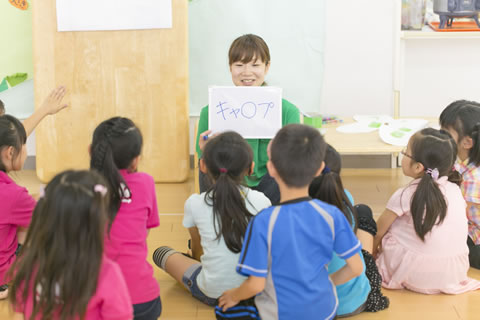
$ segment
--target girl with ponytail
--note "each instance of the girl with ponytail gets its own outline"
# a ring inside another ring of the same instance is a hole
[[[469,233],[467,242],[469,249],[469,257],[470,265],[475,268],[480,269],[480,104],[472,101],[459,100],[452,103],[444,109],[440,116],[440,123],[441,127],[452,135],[457,144],[457,160],[455,164],[456,169],[461,174],[463,181],[461,185],[461,189],[467,205],[466,213],[467,213]]]
[[[358,238],[362,243],[362,253],[361,257],[365,266],[364,271],[360,276],[352,279],[346,283],[336,287],[338,302],[337,316],[346,317],[355,315],[361,312],[376,312],[388,308],[390,300],[381,293],[381,279],[373,257],[371,254],[371,250],[373,239],[376,233],[376,225],[371,210],[368,206],[360,204],[353,207],[353,198],[349,191],[344,188],[340,175],[341,167],[341,156],[331,145],[327,145],[327,150],[325,156],[325,167],[321,175],[315,178],[312,182],[309,188],[309,195],[313,198],[315,198],[335,206],[341,210],[344,214]],[[332,259],[328,266],[328,270],[329,274],[333,274],[345,265],[345,261],[334,254]]]
[[[159,317],[162,309],[158,284],[153,275],[153,268],[147,261],[148,250],[146,240],[150,229],[159,226],[159,220],[154,180],[150,175],[137,171],[143,141],[141,133],[137,126],[129,118],[115,117],[102,122],[95,130],[90,148],[91,158],[91,168],[101,173],[106,180],[109,192],[108,222],[107,235],[105,241],[105,252],[107,257],[118,263],[125,279],[132,300],[135,320],[153,320]]]
[[[200,169],[208,176],[212,183],[205,193],[191,195],[185,204],[185,212],[183,222],[184,227],[188,228],[191,238],[192,257],[182,254],[168,247],[161,247],[156,250],[153,257],[155,263],[187,288],[195,298],[210,306],[215,306],[217,298],[225,291],[239,286],[246,278],[236,273],[235,269],[242,249],[243,239],[249,220],[261,210],[271,205],[270,201],[263,193],[252,190],[243,185],[245,176],[252,172],[254,166],[252,149],[240,135],[234,132],[226,132],[208,140],[203,151],[203,156],[200,162]]]
[[[378,252],[377,265],[383,280],[383,286],[392,289],[406,288],[420,293],[431,294],[441,293],[458,294],[480,288],[480,282],[466,277],[469,266],[467,240],[468,233],[468,222],[465,214],[466,204],[459,187],[460,177],[453,167],[457,153],[457,146],[451,135],[445,131],[428,128],[420,131],[412,136],[405,151],[403,152],[402,169],[405,175],[415,179],[407,186],[396,191],[389,201],[386,209],[378,220],[378,231],[374,244],[374,251]]]

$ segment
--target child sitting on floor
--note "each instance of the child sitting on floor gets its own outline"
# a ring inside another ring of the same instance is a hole
[[[252,160],[252,149],[240,135],[234,132],[226,132],[209,139],[204,149],[203,157],[200,161],[200,168],[214,182],[205,193],[191,195],[185,204],[185,215],[182,224],[188,229],[191,236],[192,258],[184,255],[168,247],[161,247],[156,250],[153,258],[155,263],[188,289],[194,297],[208,305],[213,306],[217,305],[217,298],[225,291],[240,285],[246,277],[235,273],[235,266],[238,260],[246,228],[251,218],[261,210],[270,206],[270,200],[262,193],[243,186],[245,176],[252,172],[254,164]]]
[[[440,124],[442,128],[450,133],[457,143],[457,160],[455,164],[456,169],[462,176],[461,190],[467,204],[466,215],[467,213],[469,234],[467,242],[469,249],[469,256],[470,266],[475,268],[480,269],[480,104],[472,101],[459,100],[452,103],[440,114]]]
[[[353,208],[353,198],[349,191],[344,188],[340,175],[341,167],[341,156],[331,145],[327,145],[327,149],[325,159],[325,166],[321,175],[313,180],[309,188],[309,192],[310,196],[328,203],[334,205],[342,211],[360,240],[375,236],[376,228],[370,208],[365,205],[358,205]],[[337,314],[342,317],[352,316],[364,311],[373,312],[383,310],[389,306],[389,299],[381,294],[381,279],[374,259],[370,252],[362,249],[362,259],[365,265],[365,272],[344,284],[337,286],[337,294],[339,301],[339,306]],[[345,265],[345,261],[334,254],[332,261],[328,265],[329,274],[332,274]],[[364,248],[366,246],[371,246],[371,240],[361,244]]]
[[[395,192],[388,202],[386,209],[378,220],[378,231],[374,244],[374,253],[378,252],[377,265],[383,280],[383,286],[392,289],[406,289],[427,294],[445,293],[450,294],[457,294],[480,288],[480,281],[468,278],[467,273],[469,266],[467,241],[468,231],[468,223],[465,213],[466,205],[459,187],[460,177],[453,167],[457,153],[457,149],[454,139],[446,131],[427,128],[418,132],[411,137],[402,158],[402,169],[404,174],[414,179],[411,183]]]
[[[322,172],[326,145],[318,130],[304,125],[292,124],[282,127],[271,143],[270,161],[266,164],[270,174],[277,182],[280,188],[281,200],[279,205],[263,210],[249,223],[237,268],[238,273],[248,276],[247,280],[239,287],[225,292],[219,299],[219,305],[224,311],[244,300],[254,296],[261,318],[266,319],[335,319],[337,311],[338,303],[335,291],[335,285],[340,285],[361,274],[364,268],[360,255],[361,246],[343,213],[336,207],[318,200],[312,200],[308,195],[308,189],[313,178]],[[329,277],[327,267],[334,253],[346,261],[346,265]]]

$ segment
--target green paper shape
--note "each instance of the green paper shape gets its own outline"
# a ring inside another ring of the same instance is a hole
[[[398,129],[401,131],[408,132],[412,131],[412,129],[408,128],[404,128],[406,127]]]
[[[379,122],[371,122],[369,125],[370,128],[379,128],[381,125],[381,123]]]
[[[5,77],[0,84],[0,92],[4,91],[8,89],[8,85]]]
[[[10,85],[12,87],[13,87],[23,82],[27,79],[28,75],[27,73],[17,73],[6,77],[6,79]]]
[[[404,135],[404,133],[400,131],[395,131],[391,133],[392,136],[396,138],[402,138]]]

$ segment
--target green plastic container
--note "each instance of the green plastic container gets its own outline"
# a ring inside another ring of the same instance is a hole
[[[304,124],[309,125],[316,128],[321,128],[322,126],[322,121],[323,119],[321,115],[313,115],[313,113],[310,117],[304,116],[303,120]]]

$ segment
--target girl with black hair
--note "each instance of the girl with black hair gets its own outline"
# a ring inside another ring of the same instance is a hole
[[[91,155],[91,168],[101,173],[105,178],[110,191],[109,196],[110,204],[108,210],[108,233],[106,238],[105,249],[106,255],[119,264],[126,281],[133,304],[135,320],[144,320],[157,319],[160,315],[162,309],[158,283],[153,275],[153,268],[147,261],[148,250],[146,241],[149,230],[159,225],[159,220],[154,180],[151,176],[145,173],[137,172],[143,141],[141,133],[135,124],[129,118],[115,117],[101,123],[94,131],[90,149]]]
[[[312,182],[309,188],[309,195],[313,198],[318,199],[330,204],[334,205],[342,211],[349,222],[352,228],[361,242],[363,247],[371,247],[376,233],[376,225],[370,208],[365,205],[361,205],[353,206],[353,198],[349,191],[344,188],[340,175],[341,167],[341,159],[340,155],[331,145],[327,145],[325,157],[325,167],[321,175],[315,178]],[[362,248],[362,259],[365,266],[364,271],[361,275],[343,284],[336,287],[337,295],[339,303],[337,313],[337,317],[346,317],[355,315],[364,311],[371,312],[376,312],[388,308],[389,304],[389,299],[381,294],[381,277],[378,272],[373,256],[366,250]],[[332,259],[328,266],[328,270],[329,274],[333,274],[345,265],[345,261],[334,254]]]
[[[244,281],[245,277],[238,275],[235,270],[243,243],[243,239],[249,220],[262,209],[270,206],[270,201],[263,193],[249,189],[243,185],[245,176],[252,172],[254,164],[252,160],[252,150],[245,140],[238,134],[234,132],[225,132],[208,140],[204,148],[203,156],[200,162],[200,168],[214,182],[205,193],[191,195],[185,204],[185,212],[183,224],[190,231],[191,239],[192,257],[184,255],[168,247],[161,247],[156,250],[153,257],[155,263],[188,289],[195,298],[211,306],[215,306],[217,298],[226,290],[237,287]]]
[[[117,264],[103,254],[107,216],[108,192],[104,180],[98,173],[86,171],[66,171],[58,175],[48,184],[35,209],[24,248],[9,273],[16,272],[11,287],[12,293],[9,298],[17,317],[21,319],[107,319],[130,320],[133,316],[131,301],[123,276]]]
[[[480,288],[480,281],[468,278],[467,273],[469,268],[468,249],[466,240],[468,233],[468,222],[465,214],[466,204],[459,187],[461,176],[453,168],[457,153],[456,143],[448,132],[427,128],[416,133],[410,138],[407,148],[403,153],[402,168],[404,174],[415,179],[405,187],[397,190],[388,202],[386,209],[378,220],[378,232],[374,242],[374,254],[378,252],[377,265],[383,280],[383,286],[392,289],[407,289],[426,294],[435,294],[439,293],[458,294]]]
[[[0,299],[5,299],[8,295],[8,283],[10,279],[6,273],[15,260],[19,249],[25,238],[27,229],[30,223],[32,215],[36,202],[29,194],[27,189],[19,186],[9,177],[8,173],[21,170],[27,157],[26,144],[27,136],[24,127],[20,121],[14,117],[9,115],[0,116],[0,225]]]
[[[463,180],[461,185],[461,189],[467,205],[467,216],[469,223],[469,233],[467,242],[469,249],[469,257],[470,265],[475,268],[480,269],[480,104],[476,102],[463,100],[459,100],[452,103],[444,109],[440,116],[440,123],[441,127],[452,135],[457,144],[457,160],[455,164],[456,169],[462,176]]]

